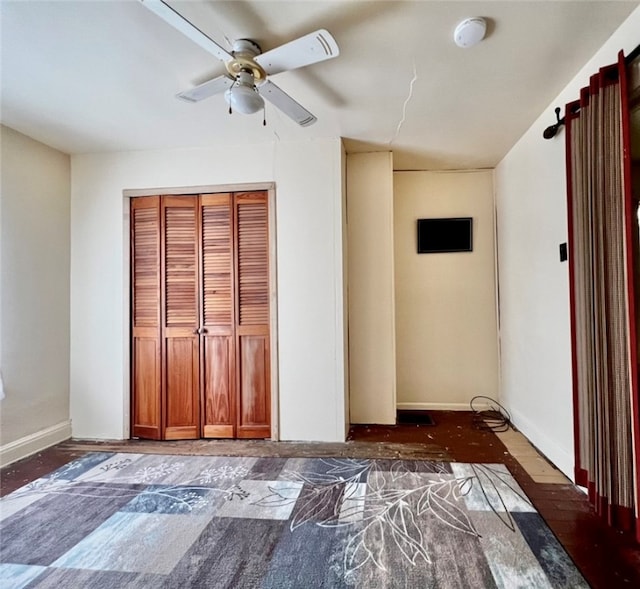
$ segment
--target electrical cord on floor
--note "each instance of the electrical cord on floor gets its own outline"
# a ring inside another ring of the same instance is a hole
[[[473,413],[473,423],[475,428],[495,432],[503,432],[508,431],[511,426],[511,420],[509,412],[499,403],[492,398],[480,395],[472,398],[470,402],[470,407]],[[485,408],[488,404],[488,408],[480,409],[480,405]]]

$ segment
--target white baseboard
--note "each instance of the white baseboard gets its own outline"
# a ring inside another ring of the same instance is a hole
[[[471,411],[469,403],[422,403],[408,402],[406,403],[397,403],[396,407],[399,410],[442,410],[465,411]],[[480,404],[473,404],[477,408],[484,409],[486,405]]]
[[[43,450],[58,443],[66,440],[71,437],[71,421],[67,420],[60,423],[29,435],[9,443],[0,446],[0,467],[3,467]]]
[[[575,461],[572,446],[568,451],[549,438],[547,434],[531,421],[523,416],[520,412],[509,409],[511,416],[513,425],[550,461],[572,481],[575,481],[574,467]],[[572,427],[573,423],[568,426]]]

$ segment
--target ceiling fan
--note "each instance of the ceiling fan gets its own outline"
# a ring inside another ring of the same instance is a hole
[[[264,98],[270,102],[298,124],[305,127],[317,121],[316,117],[267,78],[272,75],[306,66],[339,56],[339,49],[335,40],[328,31],[321,29],[263,53],[259,45],[250,39],[235,40],[231,53],[206,35],[162,0],[139,0],[143,5],[212,55],[225,63],[227,69],[226,73],[178,94],[177,97],[188,102],[197,102],[223,92],[231,110],[245,114],[252,114],[264,108]]]

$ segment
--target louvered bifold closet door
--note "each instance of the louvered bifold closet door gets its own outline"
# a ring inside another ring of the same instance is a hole
[[[163,382],[165,439],[192,439],[200,437],[199,360],[199,300],[198,255],[198,199],[193,197],[164,196],[162,202],[162,252],[163,316]]]
[[[162,439],[161,402],[161,312],[160,289],[161,276],[160,251],[160,197],[156,196],[131,199],[131,285],[132,291],[131,304],[132,326],[132,377],[131,381],[132,395],[132,436],[154,439]]]
[[[236,436],[240,438],[270,437],[270,357],[269,334],[269,247],[267,191],[234,194],[236,257],[236,313],[237,427]]]
[[[235,369],[234,296],[233,195],[229,193],[202,195],[200,197],[202,297],[202,341],[203,425],[203,437],[235,438]]]

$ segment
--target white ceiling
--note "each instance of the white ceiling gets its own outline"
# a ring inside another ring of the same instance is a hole
[[[174,99],[176,93],[225,72],[223,65],[135,1],[21,1],[1,0],[2,24],[2,123],[67,153],[208,146],[224,143],[295,141],[326,137],[344,136],[348,151],[394,150],[395,169],[453,169],[495,166],[542,111],[639,3],[628,1],[361,1],[357,0],[280,2],[258,1],[168,1],[180,13],[226,48],[228,39],[251,38],[267,50],[319,28],[327,28],[337,40],[342,54],[336,59],[272,77],[273,81],[318,117],[316,125],[302,129],[268,104],[266,128],[260,115],[229,115],[222,95],[192,105]],[[459,49],[451,39],[457,22],[472,15],[489,19],[488,37],[475,48]],[[555,114],[549,111],[549,125]]]

